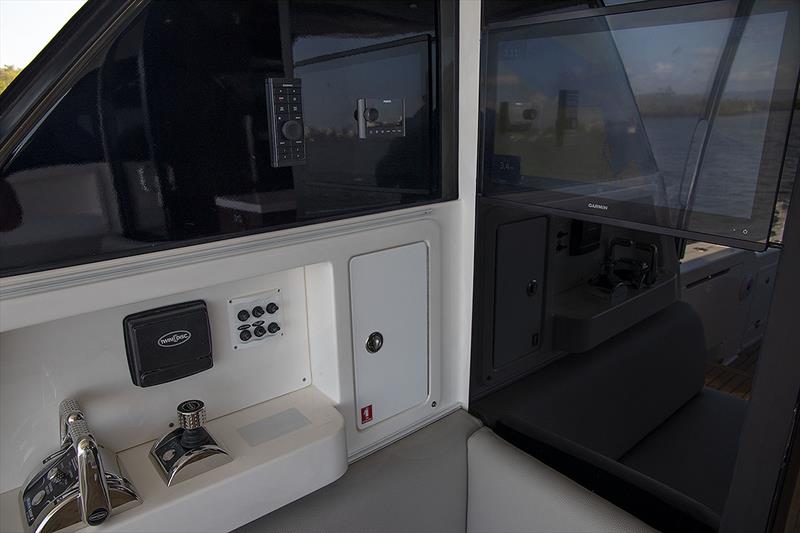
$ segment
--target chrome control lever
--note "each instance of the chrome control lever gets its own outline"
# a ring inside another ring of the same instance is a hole
[[[85,416],[77,401],[70,399],[64,399],[59,406],[59,436],[62,446],[67,442],[70,437],[70,425],[77,420],[85,420]]]
[[[110,515],[122,512],[141,503],[141,498],[133,485],[127,478],[122,465],[114,454],[99,445],[90,431],[83,412],[75,400],[63,400],[59,406],[59,426],[60,448],[46,458],[38,471],[32,473],[20,493],[20,501],[25,531],[29,533],[52,533],[75,529],[88,525],[93,526],[103,523]]]
[[[76,419],[69,423],[69,434],[76,452],[79,488],[79,503],[82,520],[92,526],[101,524],[110,514],[112,507],[103,463],[98,446],[84,419]]]
[[[59,426],[62,448],[70,445],[74,447],[77,460],[77,470],[79,490],[79,503],[81,515],[81,519],[90,525],[96,525],[102,523],[110,514],[112,508],[102,460],[96,441],[90,432],[83,412],[77,401],[70,399],[64,399],[59,406]]]
[[[232,457],[216,440],[204,426],[206,422],[206,413],[204,403],[199,400],[188,400],[178,404],[177,413],[180,427],[169,432],[152,446],[149,457],[166,484],[171,486],[232,461]]]
[[[63,453],[65,449],[71,447],[72,440],[69,434],[70,425],[77,420],[85,420],[84,414],[77,401],[69,399],[65,399],[59,405],[59,435],[60,445],[59,449],[46,457],[42,460],[42,464],[46,464]]]

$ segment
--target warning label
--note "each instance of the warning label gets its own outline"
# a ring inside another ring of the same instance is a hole
[[[372,404],[360,408],[361,420],[361,424],[364,424],[368,422],[372,421],[373,417],[372,408]]]

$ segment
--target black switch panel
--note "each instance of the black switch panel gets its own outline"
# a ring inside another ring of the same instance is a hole
[[[301,79],[267,78],[267,93],[271,150],[271,166],[280,167],[304,164],[306,160],[301,89]]]

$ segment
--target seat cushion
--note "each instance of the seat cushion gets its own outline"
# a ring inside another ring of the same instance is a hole
[[[712,389],[705,388],[665,422],[623,456],[620,461],[624,464],[686,494],[721,514],[726,500],[736,458],[739,436],[746,412],[747,401]]]
[[[379,451],[353,463],[341,478],[327,486],[240,528],[237,533],[312,533],[368,532],[407,533],[463,533],[466,527],[467,501],[467,438],[482,425],[464,410],[459,410]]]
[[[469,487],[467,533],[523,532],[527,533],[546,532],[595,533],[618,532],[649,532],[654,530],[639,520],[498,437],[489,428],[482,428],[473,434],[468,441],[469,473]]]

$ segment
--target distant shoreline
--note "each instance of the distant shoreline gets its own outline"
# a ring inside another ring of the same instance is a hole
[[[668,93],[638,95],[636,100],[641,114],[651,116],[669,116],[682,115],[697,116],[704,111],[706,100],[704,96],[697,95],[679,96]],[[770,111],[770,101],[761,99],[737,99],[724,99],[720,104],[718,114],[725,116],[763,112]],[[797,101],[794,106],[797,107]]]

